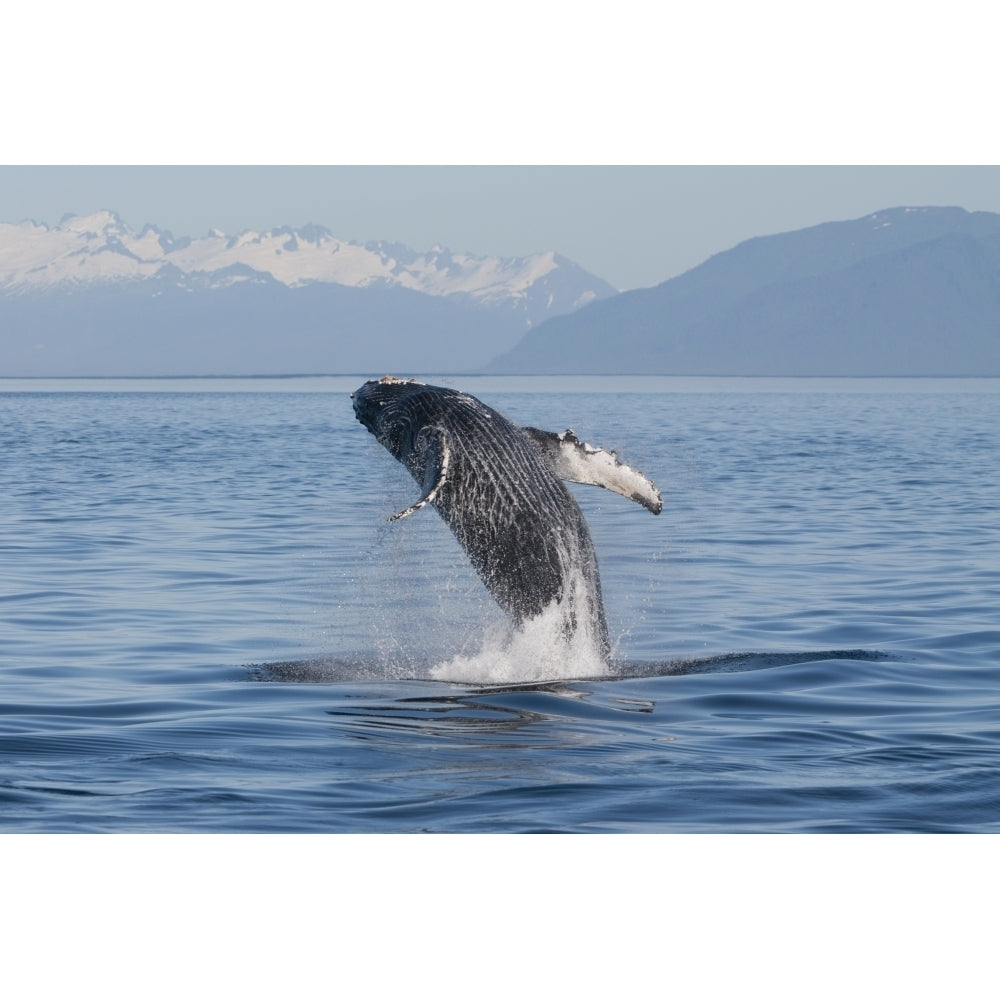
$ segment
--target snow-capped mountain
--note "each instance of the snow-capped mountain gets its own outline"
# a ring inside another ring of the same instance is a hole
[[[358,244],[337,239],[329,230],[317,225],[229,235],[214,230],[202,238],[176,237],[149,224],[136,233],[110,211],[63,219],[57,227],[34,223],[0,224],[0,376],[265,374],[333,372],[458,372],[475,370],[513,345],[535,324],[615,293],[615,288],[553,252],[511,259],[455,253],[439,247],[421,253],[393,243]]]
[[[612,287],[552,251],[521,258],[482,257],[436,247],[421,253],[391,242],[358,243],[339,240],[325,226],[282,227],[262,233],[247,231],[231,236],[214,229],[202,238],[176,237],[149,224],[136,233],[111,211],[104,211],[81,217],[67,216],[55,228],[29,221],[16,224],[0,223],[0,290],[9,293],[61,290],[161,277],[182,281],[184,277],[197,278],[200,287],[217,287],[266,277],[293,289],[316,281],[354,288],[396,287],[434,296],[462,296],[479,305],[513,307],[522,314],[526,328],[550,316],[564,313],[616,292]]]

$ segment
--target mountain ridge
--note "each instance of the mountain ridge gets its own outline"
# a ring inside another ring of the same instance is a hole
[[[317,281],[359,288],[381,283],[439,296],[464,294],[482,303],[528,300],[528,290],[559,268],[574,269],[590,278],[593,286],[561,305],[572,309],[618,290],[552,250],[515,258],[456,253],[438,244],[423,253],[391,241],[356,242],[338,239],[328,228],[311,223],[301,227],[281,226],[262,232],[244,230],[234,236],[212,228],[205,237],[176,236],[147,222],[138,233],[128,226],[113,211],[104,210],[85,216],[65,215],[55,227],[29,220],[16,223],[0,223],[0,290],[9,293],[52,290],[61,287],[155,277],[164,266],[172,264],[185,274],[210,274],[240,263],[291,288]],[[529,325],[537,318],[528,312]]]
[[[748,240],[653,288],[631,291],[584,307],[572,316],[556,317],[530,330],[511,351],[493,360],[484,370],[494,373],[599,372],[728,375],[1000,374],[1000,215],[957,208],[900,207],[861,217]]]
[[[283,226],[261,233],[246,229],[236,236],[212,229],[205,237],[176,236],[149,223],[134,231],[114,213],[106,210],[85,216],[65,216],[56,227],[28,220],[0,225],[0,375],[132,374],[146,351],[143,374],[315,371],[401,369],[476,370],[543,319],[617,292],[613,287],[553,250],[518,258],[488,257],[453,252],[439,245],[423,252],[385,241],[362,243],[339,240],[323,225]],[[228,348],[217,337],[222,328],[232,336]],[[174,343],[174,351],[165,351],[158,338]]]

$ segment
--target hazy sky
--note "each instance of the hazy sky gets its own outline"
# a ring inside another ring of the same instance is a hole
[[[203,235],[212,227],[231,233],[315,222],[326,226],[340,238],[362,241],[380,239],[399,241],[421,251],[439,243],[457,251],[514,256],[555,249],[622,289],[656,284],[747,238],[865,214],[898,205],[957,205],[970,210],[1000,211],[1000,167],[249,167],[0,167],[0,221],[34,220],[54,225],[65,213],[84,214],[101,209],[113,209],[134,229],[150,222],[177,235]]]
[[[803,5],[795,0],[715,0],[657,8],[646,0],[568,6],[549,0],[507,0],[500,8],[454,0],[335,5],[286,0],[279,6],[179,0],[147,14],[121,0],[93,0],[85,5],[14,4],[7,13],[0,85],[6,97],[0,133],[0,163],[13,164],[411,164],[698,164],[1000,163],[1000,135],[994,127],[995,35],[983,22],[982,3],[952,0],[944,17],[938,7],[857,0]],[[1000,212],[1000,171],[995,167],[476,167],[59,167],[0,167],[0,221],[57,221],[65,214],[112,208],[133,228],[151,222],[180,236],[318,222],[346,240],[397,240],[421,251],[439,243],[453,250],[510,256],[555,249],[622,289],[656,284],[745,239],[902,205],[949,205]]]

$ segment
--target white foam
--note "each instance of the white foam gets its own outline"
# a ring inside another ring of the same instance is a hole
[[[565,680],[606,675],[610,669],[591,630],[584,622],[569,639],[565,634],[563,609],[555,602],[540,615],[516,629],[507,626],[485,635],[481,649],[473,655],[458,655],[431,668],[430,674],[433,679],[463,683],[489,685],[536,683],[554,680]]]

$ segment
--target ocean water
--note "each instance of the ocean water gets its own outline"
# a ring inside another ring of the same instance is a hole
[[[417,499],[416,485],[355,419],[348,396],[363,376],[272,379],[0,381],[0,830],[7,832],[997,832],[1000,825],[1000,380],[916,380],[426,377],[463,388],[515,419],[612,448],[658,483],[665,502],[660,517],[599,488],[573,487],[594,535],[615,656],[607,671],[531,630],[512,636],[457,544],[431,508],[391,525],[385,518]]]

